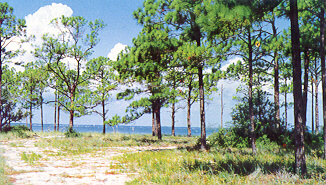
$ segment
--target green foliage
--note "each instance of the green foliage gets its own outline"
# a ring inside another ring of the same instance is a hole
[[[82,135],[76,131],[71,127],[69,127],[67,131],[64,133],[65,137],[70,138],[71,137],[72,138],[79,137]]]
[[[28,126],[22,125],[18,125],[14,126],[7,126],[3,128],[3,132],[7,133],[10,132],[14,134],[16,136],[20,138],[27,138],[31,137],[31,132],[30,128],[26,127]]]
[[[249,145],[249,138],[241,137],[237,134],[239,130],[233,128],[227,129],[223,128],[218,131],[219,132],[214,133],[207,138],[208,144],[212,147],[216,147],[229,148],[227,147],[236,148],[247,148]]]
[[[263,137],[261,136],[266,135],[271,141],[275,141],[279,144],[283,144],[285,142],[281,138],[281,136],[286,134],[286,130],[284,125],[275,118],[275,104],[270,101],[267,97],[267,93],[260,90],[256,89],[253,94],[253,113],[255,120],[255,130],[256,138]],[[246,138],[250,138],[250,132],[249,128],[250,124],[249,111],[249,103],[246,96],[242,98],[239,98],[240,103],[236,105],[231,114],[232,118],[232,122],[231,122],[239,137]]]
[[[85,76],[89,76],[90,82],[88,85],[90,87],[86,90],[87,102],[91,108],[90,112],[94,112],[101,116],[104,124],[105,124],[107,117],[108,111],[106,108],[107,103],[111,95],[110,93],[118,86],[115,80],[117,76],[113,72],[112,65],[112,61],[105,57],[100,57],[91,60],[86,63],[86,69],[84,73]],[[99,105],[102,107],[102,111],[98,111],[94,108]]]
[[[18,106],[20,101],[20,94],[21,90],[20,89],[19,90],[21,81],[19,77],[13,68],[11,69],[10,70],[8,65],[4,65],[3,67],[2,65],[2,91],[1,98],[2,102],[1,115],[1,126],[2,128],[8,124],[12,122],[16,122],[21,120],[22,119],[27,116],[23,113],[21,106]]]
[[[89,87],[87,86],[90,78],[95,71],[90,71],[88,75],[85,71],[86,62],[92,53],[94,48],[99,41],[98,37],[99,31],[103,29],[106,25],[100,20],[96,20],[93,22],[85,20],[83,17],[79,16],[66,17],[62,16],[51,21],[51,25],[56,29],[66,31],[60,31],[60,34],[56,35],[49,35],[47,34],[43,36],[43,42],[41,46],[35,49],[34,56],[42,60],[42,61],[53,78],[54,83],[49,86],[53,88],[60,93],[59,102],[63,109],[69,112],[70,116],[70,126],[73,127],[73,117],[87,114],[86,106],[89,102],[87,91]],[[64,62],[64,60],[69,58],[70,62]]]

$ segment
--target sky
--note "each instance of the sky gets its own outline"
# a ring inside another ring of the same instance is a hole
[[[17,18],[26,19],[27,29],[27,33],[35,35],[35,43],[40,44],[42,35],[48,32],[53,34],[53,29],[48,25],[49,21],[62,15],[69,16],[83,16],[86,20],[93,21],[100,18],[107,25],[105,29],[101,31],[99,35],[100,41],[98,45],[94,48],[93,58],[101,56],[107,56],[114,61],[118,53],[127,45],[132,45],[132,40],[141,31],[141,27],[133,17],[132,12],[142,5],[143,0],[98,0],[94,1],[86,0],[63,0],[59,1],[47,0],[7,0],[8,4],[14,8],[14,14]],[[229,81],[219,81],[218,88],[223,84],[224,90],[224,117],[223,115],[224,124],[231,120],[230,112],[237,102],[232,98],[236,95],[236,89],[240,84],[239,82]],[[219,127],[221,118],[220,109],[220,91],[212,95],[211,99],[206,105],[206,123],[207,127]],[[131,102],[121,101],[116,101],[113,96],[109,103],[109,118],[116,114],[123,116],[126,106]],[[102,124],[99,116],[94,114],[89,116],[84,116],[80,118],[75,118],[74,124],[94,124],[98,125]],[[44,123],[49,124],[53,124],[54,111],[54,107],[50,105],[45,105]],[[180,109],[176,115],[176,127],[186,127],[186,109]],[[191,119],[193,126],[198,127],[200,122],[199,113],[199,105],[195,103],[192,107],[192,112]],[[162,126],[171,126],[171,111],[167,108],[162,108]],[[138,120],[132,122],[130,125],[139,126],[151,126],[151,115],[146,115]],[[32,61],[33,57],[27,52],[25,55],[17,59],[26,62]],[[62,112],[61,115],[60,123],[68,124],[68,114]],[[32,122],[40,123],[40,117],[39,110],[34,110],[35,115]],[[53,91],[50,91],[45,94],[45,100],[53,100]],[[31,49],[30,43],[23,46],[27,50]],[[240,58],[234,58],[226,62],[231,63],[236,61]],[[280,27],[285,27],[281,23]],[[289,113],[291,117],[292,110]],[[226,66],[221,67],[226,69]]]

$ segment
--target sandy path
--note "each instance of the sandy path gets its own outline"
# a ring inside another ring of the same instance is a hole
[[[116,185],[125,184],[125,182],[131,180],[131,174],[128,174],[118,169],[111,169],[115,163],[112,159],[113,156],[122,155],[124,150],[126,152],[131,151],[135,151],[135,148],[115,148],[109,148],[104,151],[97,151],[99,152],[89,154],[63,157],[50,155],[53,150],[48,148],[47,149],[35,147],[34,143],[39,139],[25,139],[18,141],[1,142],[0,147],[6,151],[2,154],[6,159],[7,165],[13,169],[13,173],[10,176],[14,184],[21,185],[29,184],[36,185],[46,185],[75,184],[82,185],[80,184],[91,185],[108,185],[112,184]],[[29,164],[24,161],[20,155],[24,152],[28,154],[34,153],[43,156],[33,165]]]

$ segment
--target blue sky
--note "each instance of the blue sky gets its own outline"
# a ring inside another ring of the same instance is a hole
[[[110,51],[117,43],[121,43],[125,45],[132,45],[132,38],[136,36],[141,31],[141,27],[133,17],[132,12],[142,5],[143,0],[98,0],[94,1],[86,0],[64,0],[60,1],[46,0],[8,0],[8,4],[14,8],[14,13],[17,18],[24,18],[30,14],[33,14],[39,10],[40,8],[54,3],[66,5],[71,8],[73,12],[73,16],[82,16],[86,19],[92,21],[96,19],[102,19],[108,26],[101,32],[99,36],[101,40],[95,49],[93,55],[94,57],[101,56],[106,56]]]

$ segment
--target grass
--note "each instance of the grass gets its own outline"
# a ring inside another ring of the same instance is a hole
[[[35,152],[29,153],[25,153],[24,151],[21,155],[21,159],[23,160],[30,165],[35,165],[37,161],[41,158],[43,157],[39,154],[33,153]]]
[[[326,161],[311,155],[307,155],[307,166],[309,174],[306,178],[301,178],[293,173],[293,168],[294,158],[293,153],[288,151],[284,148],[273,145],[269,147],[265,145],[260,149],[257,156],[253,156],[250,149],[223,148],[212,148],[209,152],[193,151],[188,151],[184,149],[167,150],[156,152],[147,151],[143,152],[125,154],[115,158],[122,164],[120,167],[124,167],[132,172],[136,172],[140,173],[139,177],[128,183],[131,184],[221,184],[326,184],[325,178]]]
[[[212,147],[209,152],[205,152],[189,149],[196,144],[198,138],[194,137],[178,137],[164,136],[162,141],[149,135],[112,134],[88,133],[83,133],[77,138],[72,137],[66,138],[63,133],[56,132],[50,133],[36,133],[41,138],[34,144],[38,147],[43,148],[47,155],[62,156],[71,156],[83,154],[91,154],[97,151],[104,151],[111,147],[128,147],[141,146],[162,147],[175,146],[177,149],[153,150],[133,152],[118,156],[113,159],[119,161],[106,170],[106,175],[117,174],[123,172],[134,172],[138,174],[129,184],[326,184],[326,161],[320,158],[320,151],[311,151],[306,156],[307,167],[309,173],[307,177],[301,177],[293,173],[294,156],[293,151],[273,143],[261,143],[257,142],[258,153],[255,157],[249,148],[226,148]],[[21,158],[33,166],[42,156],[35,153],[23,153]],[[5,184],[10,181],[6,176],[6,166],[3,159],[0,157],[0,184]],[[10,140],[15,140],[12,146],[17,147],[21,145],[19,141],[21,137],[7,133],[0,134],[0,139],[4,138]],[[33,139],[35,133],[28,133],[30,136],[25,139]],[[71,163],[71,166],[79,166],[79,163]]]
[[[8,167],[5,163],[5,159],[0,155],[0,184],[8,184],[8,185],[12,184],[8,176],[7,177],[7,172],[10,171]],[[0,154],[3,153],[2,149],[1,151],[0,149]]]
[[[105,134],[105,135],[98,133],[82,133],[82,136],[78,137],[71,137],[67,138],[65,137],[43,138],[35,144],[38,147],[45,148],[49,147],[59,149],[55,152],[49,150],[49,153],[53,153],[50,155],[61,156],[69,156],[74,155],[85,154],[107,149],[109,147],[121,147],[144,146],[154,146],[152,147],[173,146],[182,147],[188,145],[194,145],[196,139],[185,137],[166,137],[162,142],[155,137],[148,135],[143,135],[117,134]]]

